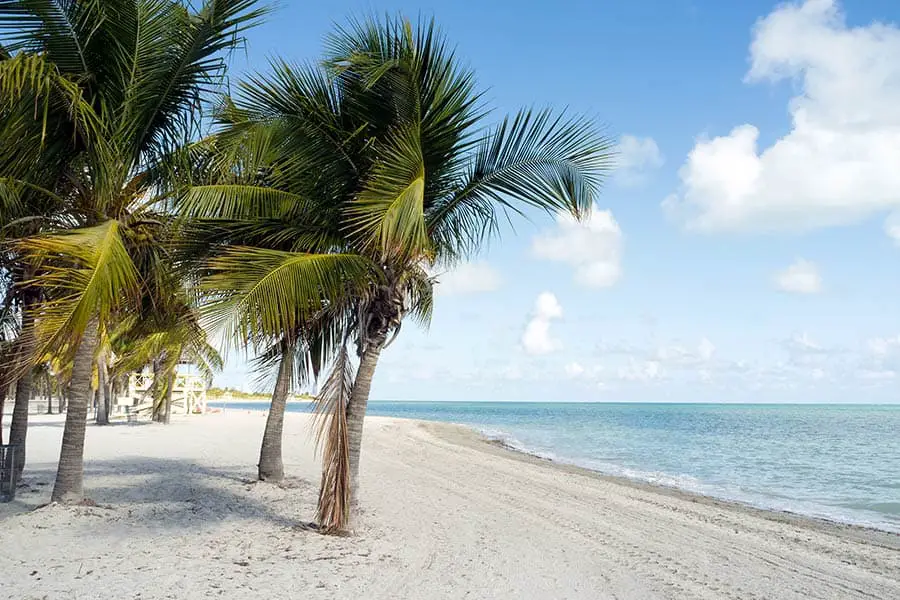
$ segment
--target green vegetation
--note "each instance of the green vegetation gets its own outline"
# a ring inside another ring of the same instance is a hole
[[[221,94],[226,57],[265,13],[254,0],[206,0],[198,9],[179,0],[0,1],[0,271],[4,297],[0,328],[2,390],[14,381],[29,395],[34,369],[51,364],[67,383],[68,411],[53,500],[82,502],[82,457],[88,405],[95,389],[105,394],[117,377],[152,364],[155,419],[168,421],[173,376],[179,359],[188,358],[210,374],[222,363],[205,338],[211,329],[255,356],[255,368],[276,377],[258,463],[260,480],[284,478],[281,443],[285,404],[292,390],[318,381],[317,411],[323,470],[317,517],[323,532],[346,531],[355,508],[363,421],[378,360],[408,319],[427,325],[432,313],[434,273],[474,256],[507,219],[531,210],[587,216],[611,164],[613,143],[590,120],[547,110],[524,109],[506,118],[491,113],[471,71],[463,67],[434,23],[413,24],[401,18],[354,22],[330,35],[320,62],[299,64],[274,59],[267,70],[237,83],[231,96]],[[16,440],[24,445],[27,414],[14,420]],[[264,396],[212,389],[240,400]]]
[[[269,401],[271,398],[271,393],[251,393],[243,392],[234,388],[225,387],[227,388],[210,387],[207,391],[207,395],[208,401],[212,402],[225,397],[230,398],[235,401]],[[291,400],[308,401],[314,401],[316,396],[306,393],[291,394]]]

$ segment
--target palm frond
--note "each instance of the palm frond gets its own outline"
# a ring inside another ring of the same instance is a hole
[[[114,219],[96,226],[58,234],[28,238],[15,242],[14,247],[40,267],[37,275],[25,285],[40,287],[49,298],[41,304],[37,322],[38,355],[41,355],[71,339],[79,340],[92,319],[98,318],[100,323],[106,323],[111,313],[136,298],[140,291],[139,275],[122,239],[121,224]]]
[[[74,130],[98,144],[103,140],[99,134],[102,129],[101,121],[78,84],[59,72],[58,66],[48,60],[44,55],[20,53],[9,59],[0,62],[0,111],[11,108],[24,101],[32,103],[36,109],[36,113],[41,115],[42,131],[41,142],[46,139],[51,111],[56,111],[67,115],[74,126]]]
[[[140,108],[132,108],[136,126],[129,137],[136,153],[152,147],[163,148],[187,143],[199,125],[199,104],[202,97],[217,91],[222,79],[226,63],[224,55],[242,44],[242,34],[259,23],[268,10],[256,0],[205,0],[199,10],[193,15],[179,6],[159,29],[166,34],[169,47],[163,59],[150,64],[156,55],[155,48],[146,58],[149,71],[144,79],[136,83],[141,97]]]
[[[568,118],[563,114],[555,115],[549,110],[536,111],[522,110],[514,118],[507,118],[483,139],[458,190],[430,206],[427,217],[429,232],[445,246],[464,254],[479,246],[486,236],[497,230],[497,211],[521,214],[526,207],[538,208],[550,213],[564,212],[580,218],[588,214],[605,178],[612,169],[615,152],[615,142],[606,136],[588,119],[581,117]]]
[[[407,305],[406,312],[421,325],[426,327],[430,325],[433,313],[434,303],[434,288],[435,278],[431,275],[420,265],[410,266],[406,275],[405,288],[405,295],[407,299]]]
[[[378,276],[371,262],[363,256],[348,254],[307,254],[248,247],[231,247],[207,262],[209,274],[200,284],[208,298],[204,312],[211,329],[225,331],[225,340],[260,340],[271,339],[299,329],[328,303],[340,304],[352,298]]]
[[[184,218],[217,219],[239,221],[261,219],[284,219],[293,213],[302,211],[304,207],[311,207],[309,202],[295,194],[265,186],[243,185],[208,185],[191,187],[182,200],[182,214]]]
[[[399,257],[414,257],[426,255],[430,252],[430,241],[427,236],[424,210],[426,179],[418,128],[410,126],[390,137],[382,149],[382,159],[375,165],[362,193],[347,209],[348,223],[353,234],[361,237],[365,244],[378,251],[384,256]]]
[[[0,0],[0,40],[5,41],[9,51],[27,50],[35,52],[41,51],[64,72],[85,76],[90,70],[89,45],[100,24],[104,20],[103,3],[98,0]]]
[[[346,343],[341,348],[331,368],[331,372],[315,401],[314,409],[316,417],[316,447],[322,454],[323,468],[317,512],[317,520],[320,530],[325,533],[336,533],[344,531],[349,523],[350,513],[350,475],[349,434],[347,420],[347,407],[354,381],[354,371]]]

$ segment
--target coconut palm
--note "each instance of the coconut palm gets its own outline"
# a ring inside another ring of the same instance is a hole
[[[325,532],[346,529],[356,499],[362,428],[373,377],[382,351],[409,317],[427,323],[431,313],[433,280],[429,273],[472,256],[498,231],[502,219],[531,210],[568,213],[580,218],[588,214],[611,162],[613,145],[588,118],[569,118],[544,110],[523,110],[486,128],[489,113],[480,100],[472,71],[462,68],[433,24],[390,19],[353,24],[330,37],[325,67],[273,64],[271,73],[248,78],[227,105],[216,144],[223,163],[251,155],[265,160],[242,173],[262,174],[261,181],[225,181],[222,185],[198,186],[187,195],[185,211],[216,221],[229,235],[221,236],[222,252],[211,264],[206,286],[227,296],[228,304],[214,303],[216,315],[238,325],[241,335],[270,335],[296,330],[303,320],[295,307],[321,303],[324,287],[307,285],[292,265],[329,256],[357,256],[369,263],[363,294],[329,299],[337,334],[322,360],[332,367],[319,395],[324,468],[318,513],[320,525]],[[347,350],[350,341],[356,347],[355,361]]]
[[[32,395],[34,375],[28,364],[33,345],[28,330],[34,319],[34,309],[40,298],[40,290],[21,285],[34,274],[18,252],[6,242],[10,240],[32,235],[67,222],[60,197],[50,191],[61,182],[65,166],[72,155],[70,140],[72,133],[64,103],[57,94],[41,98],[37,90],[24,89],[21,95],[5,97],[0,104],[0,224],[0,268],[5,274],[4,309],[8,315],[14,314],[25,334],[10,343],[9,351],[0,356],[4,377],[0,379],[0,387],[5,387],[13,378],[15,400],[9,442],[19,447],[16,457],[16,468],[20,475],[24,468],[29,404]],[[10,68],[11,56],[0,43],[0,69]],[[35,107],[43,104],[43,118],[35,118]]]
[[[286,163],[296,160],[284,154],[293,150],[281,146],[283,123],[250,123],[228,99],[217,116],[220,125],[229,125],[217,135],[194,146],[190,157],[191,171],[197,183],[178,206],[186,222],[179,247],[186,263],[194,261],[202,280],[200,288],[210,303],[208,326],[223,331],[226,344],[235,343],[243,350],[247,344],[257,355],[254,365],[262,380],[274,377],[275,383],[260,450],[257,477],[262,481],[278,482],[283,479],[282,434],[286,401],[290,390],[317,377],[337,340],[337,327],[342,321],[341,307],[349,306],[350,300],[363,293],[374,273],[372,263],[362,256],[343,253],[328,241],[329,229],[307,219],[309,212],[294,203],[295,195],[281,193],[275,186]],[[322,244],[296,252],[297,237],[322,236]],[[273,313],[266,305],[272,298],[279,298],[282,310]],[[234,263],[252,255],[252,264],[236,269]],[[315,158],[325,168],[330,154]],[[302,169],[309,164],[299,155],[295,158]],[[314,186],[306,186],[309,194],[320,193]]]
[[[215,91],[224,74],[226,54],[242,42],[240,34],[263,14],[254,0],[205,0],[196,11],[188,2],[172,0],[0,0],[0,39],[11,58],[0,62],[0,111],[34,97],[43,114],[64,115],[70,128],[66,143],[73,153],[65,163],[65,179],[50,191],[63,200],[71,227],[17,240],[13,248],[28,256],[35,273],[28,284],[46,295],[37,310],[35,333],[37,357],[52,347],[68,347],[74,356],[67,415],[53,501],[74,502],[82,501],[83,446],[94,359],[101,328],[109,328],[127,306],[137,306],[144,286],[140,264],[158,255],[162,224],[157,213],[164,198],[172,192],[172,172],[167,159],[199,134],[201,116],[198,110],[206,95]]]

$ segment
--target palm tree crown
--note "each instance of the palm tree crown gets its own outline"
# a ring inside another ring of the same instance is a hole
[[[553,213],[562,211],[580,218],[589,213],[611,161],[613,144],[587,119],[525,109],[491,127],[471,70],[463,69],[432,22],[413,26],[404,19],[358,22],[328,38],[326,61],[320,66],[273,63],[269,74],[250,77],[218,112],[219,131],[203,148],[220,173],[216,184],[195,186],[184,198],[183,211],[208,227],[212,258],[205,263],[212,315],[242,338],[268,340],[313,323],[325,305],[334,329],[326,352],[317,356],[334,367],[319,399],[331,417],[322,423],[339,438],[326,446],[320,521],[326,530],[345,527],[356,479],[362,419],[377,357],[408,315],[427,323],[431,313],[434,266],[450,266],[473,255],[498,231],[502,219],[534,209]],[[347,375],[346,341],[356,344],[358,370]]]

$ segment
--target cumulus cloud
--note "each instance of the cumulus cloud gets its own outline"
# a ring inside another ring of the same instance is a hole
[[[661,363],[655,360],[641,361],[631,359],[627,365],[619,368],[618,373],[619,379],[626,381],[647,382],[657,380],[663,378],[663,371]]]
[[[443,294],[467,294],[488,292],[497,290],[502,282],[500,275],[495,269],[485,262],[463,263],[447,272],[438,276],[437,292]]]
[[[676,342],[643,344],[601,341],[596,348],[599,354],[604,357],[604,362],[612,367],[612,371],[621,381],[643,383],[664,379],[696,377],[704,381],[711,379],[714,372],[730,369],[731,364],[716,358],[716,346],[710,339],[704,336],[695,345]]]
[[[900,336],[895,336],[893,337],[875,338],[868,340],[867,345],[870,352],[873,356],[879,359],[882,359],[896,352],[900,349]]]
[[[774,283],[776,288],[782,291],[790,293],[807,294],[814,294],[822,292],[822,279],[817,267],[814,263],[803,259],[799,259],[785,269],[777,273],[774,278]]]
[[[707,361],[711,360],[715,352],[716,348],[715,346],[708,338],[704,337],[701,341],[698,347],[697,351],[699,358],[703,361]]]
[[[792,118],[792,131],[766,148],[759,148],[760,129],[751,124],[736,126],[728,135],[698,140],[680,171],[681,190],[665,200],[663,205],[690,228],[709,231],[736,230],[799,230],[852,223],[878,213],[900,208],[900,77],[900,27],[877,23],[849,28],[836,0],[808,0],[783,4],[756,24],[750,49],[750,69],[745,79],[749,82],[797,81],[799,92],[787,105]],[[888,231],[900,234],[900,229],[889,223]]]
[[[660,168],[664,163],[664,158],[653,138],[647,137],[642,138],[631,135],[623,135],[617,147],[618,155],[616,160],[617,166],[615,177],[622,185],[631,186],[642,183],[646,178],[649,172]]]
[[[577,378],[581,376],[585,373],[585,369],[580,363],[576,362],[572,362],[564,366],[565,373],[568,377],[573,378]]]
[[[868,356],[862,361],[862,369],[870,373],[878,372],[885,376],[887,373],[896,373],[900,368],[900,335],[887,337],[869,339],[867,343]],[[880,379],[890,378],[886,376]]]
[[[562,318],[562,308],[555,295],[549,292],[543,292],[537,298],[532,318],[527,324],[521,340],[522,346],[528,354],[536,355],[549,354],[561,348],[561,343],[550,335],[550,321]]]
[[[820,344],[812,339],[808,332],[798,333],[783,342],[784,347],[791,353],[816,354],[827,354],[829,351]]]
[[[896,245],[900,246],[900,211],[895,211],[885,220],[884,227],[885,233],[893,240]]]
[[[587,287],[602,288],[614,285],[621,278],[621,260],[623,236],[620,228],[611,212],[594,206],[591,215],[580,223],[567,214],[557,215],[557,226],[554,230],[540,234],[533,241],[533,253],[539,258],[567,263],[575,267],[575,278],[576,282]]]
[[[670,366],[679,367],[694,367],[700,364],[711,361],[716,349],[715,345],[707,338],[703,337],[696,348],[691,348],[678,344],[659,345],[654,354],[653,359]]]

